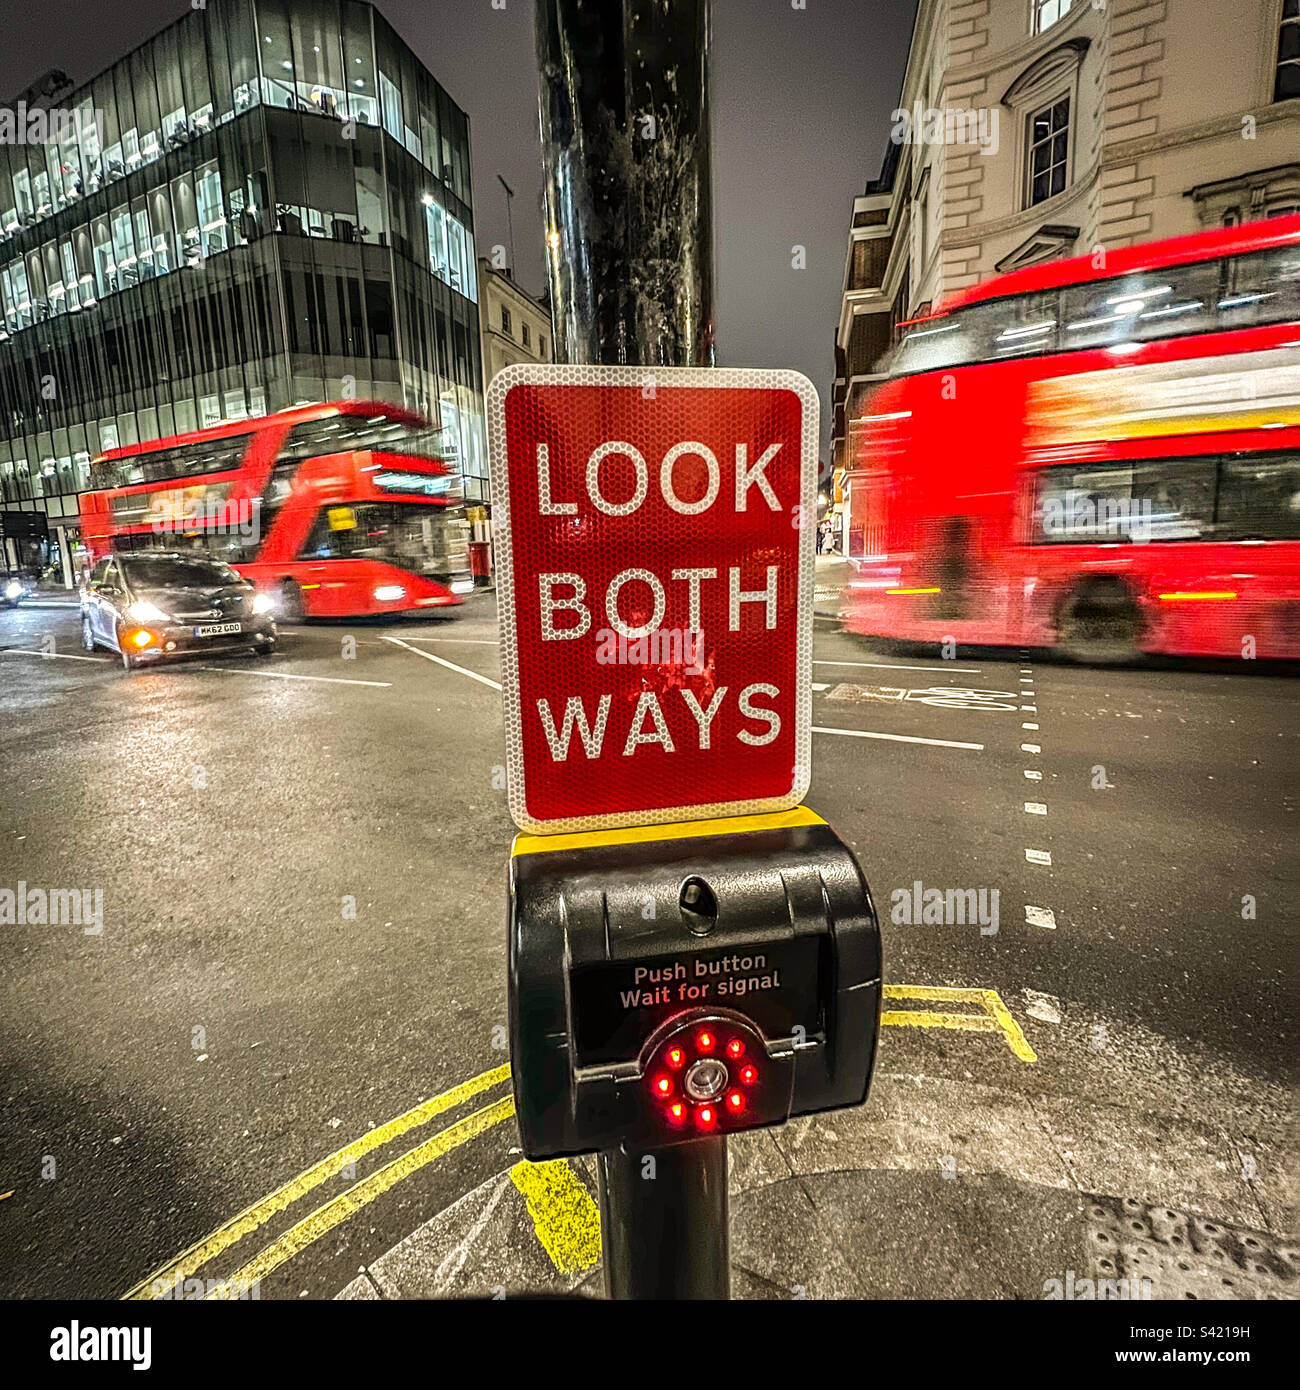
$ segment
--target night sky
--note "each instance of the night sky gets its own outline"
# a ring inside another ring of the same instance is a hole
[[[717,338],[719,365],[793,367],[811,377],[823,399],[823,442],[829,437],[828,409],[834,338],[853,197],[881,166],[907,53],[916,0],[803,0],[799,10],[788,0],[714,0],[713,33],[715,237],[718,251]],[[443,0],[380,0],[380,10],[470,117],[478,248],[480,255],[507,241],[505,200],[498,173],[515,189],[514,218],[517,277],[526,290],[539,293],[544,284],[540,207],[541,181],[531,1]],[[187,0],[45,0],[9,13],[0,58],[0,100],[8,101],[46,68],[63,68],[77,83],[92,76],[190,8]],[[792,270],[793,247],[806,247],[806,269]]]

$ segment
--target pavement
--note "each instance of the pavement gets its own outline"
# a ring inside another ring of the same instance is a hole
[[[0,611],[0,882],[102,891],[102,930],[29,923],[0,929],[0,1297],[117,1297],[130,1291],[228,1292],[254,1281],[262,1298],[599,1293],[599,1224],[591,1163],[528,1164],[517,1147],[506,1054],[504,872],[509,843],[493,600],[478,594],[449,621],[315,625],[288,630],[276,657],[215,656],[128,675],[108,653],[81,653],[74,611]],[[869,1103],[731,1140],[733,1293],[746,1298],[886,1297],[1085,1298],[1101,1279],[1159,1298],[1293,1298],[1300,1286],[1294,1125],[1296,681],[1252,668],[1091,670],[1021,653],[896,654],[819,623],[815,644],[813,806],[854,846],[872,885],[884,935],[887,1014]],[[984,922],[914,919],[915,885],[982,892]]]

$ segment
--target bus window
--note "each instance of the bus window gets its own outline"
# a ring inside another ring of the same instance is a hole
[[[1221,540],[1267,539],[1300,539],[1300,453],[1265,455],[1241,455],[1223,460],[1219,482],[1218,521]]]
[[[1291,321],[1300,318],[1300,246],[1288,245],[1230,259],[1227,265],[1231,273],[1226,277],[1217,305],[1219,326],[1225,329]]]
[[[1215,457],[1202,457],[1054,467],[1040,472],[1032,538],[1037,543],[1112,544],[1209,538],[1214,529]]]
[[[1067,351],[1202,332],[1215,328],[1222,264],[1214,259],[1062,288],[1061,294],[1062,348]]]

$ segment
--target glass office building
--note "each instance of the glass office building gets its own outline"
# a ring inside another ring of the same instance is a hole
[[[373,397],[401,402],[438,420],[471,500],[488,494],[467,118],[373,7],[362,0],[209,0],[43,114],[33,140],[17,121],[0,147],[0,494],[4,507],[47,512],[51,535],[70,542],[90,459],[104,449],[313,401]]]

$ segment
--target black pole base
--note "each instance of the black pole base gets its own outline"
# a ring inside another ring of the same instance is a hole
[[[601,1236],[606,1295],[621,1300],[681,1299],[726,1300],[730,1297],[726,1137],[714,1137],[651,1150],[610,1149],[599,1152]]]

